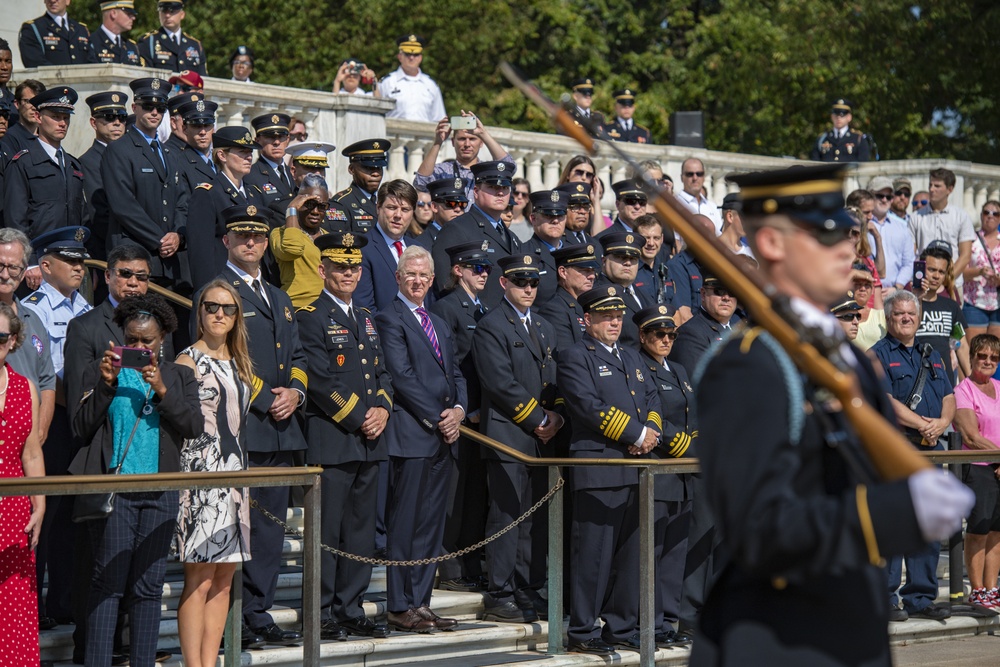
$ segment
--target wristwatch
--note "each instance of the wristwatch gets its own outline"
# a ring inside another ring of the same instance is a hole
[[[297,216],[298,210],[294,207],[287,207],[285,213],[285,218],[291,217],[293,216]]]

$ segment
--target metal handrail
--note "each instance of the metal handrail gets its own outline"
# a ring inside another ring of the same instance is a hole
[[[148,290],[157,294],[186,308],[190,309],[194,306],[192,300],[182,296],[168,289],[154,283],[150,280],[148,284]],[[107,262],[102,260],[92,259],[85,259],[85,265],[91,268],[95,268],[106,271],[107,269]]]

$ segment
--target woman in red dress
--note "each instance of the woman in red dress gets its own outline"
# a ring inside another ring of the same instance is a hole
[[[0,665],[38,665],[40,661],[37,598],[34,549],[37,544],[45,506],[45,496],[0,497],[0,637]],[[38,399],[35,387],[24,377],[14,372],[6,362],[6,356],[22,343],[24,338],[20,321],[8,305],[0,303],[0,434],[0,477],[44,477],[44,465],[36,425]]]

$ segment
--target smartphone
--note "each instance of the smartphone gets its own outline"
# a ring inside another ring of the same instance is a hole
[[[115,367],[139,369],[143,368],[151,364],[151,351],[147,349],[119,346],[114,346],[113,351],[119,356],[119,360],[113,360],[112,364]]]
[[[923,290],[923,281],[926,270],[926,260],[915,260],[913,263],[913,270],[912,287],[914,291]]]
[[[476,118],[473,116],[450,116],[450,123],[453,130],[476,130]]]

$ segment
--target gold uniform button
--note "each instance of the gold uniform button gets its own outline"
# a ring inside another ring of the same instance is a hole
[[[787,588],[788,582],[786,578],[778,576],[772,578],[772,585],[775,590],[783,590]]]
[[[279,364],[279,370],[283,370],[284,368],[284,364]]]
[[[281,347],[281,343],[279,342],[276,343],[276,348],[280,349]]]
[[[631,395],[635,396],[635,392],[634,390],[630,392],[631,394]]]
[[[358,347],[358,349],[363,351],[365,349],[363,344],[359,344]]]

